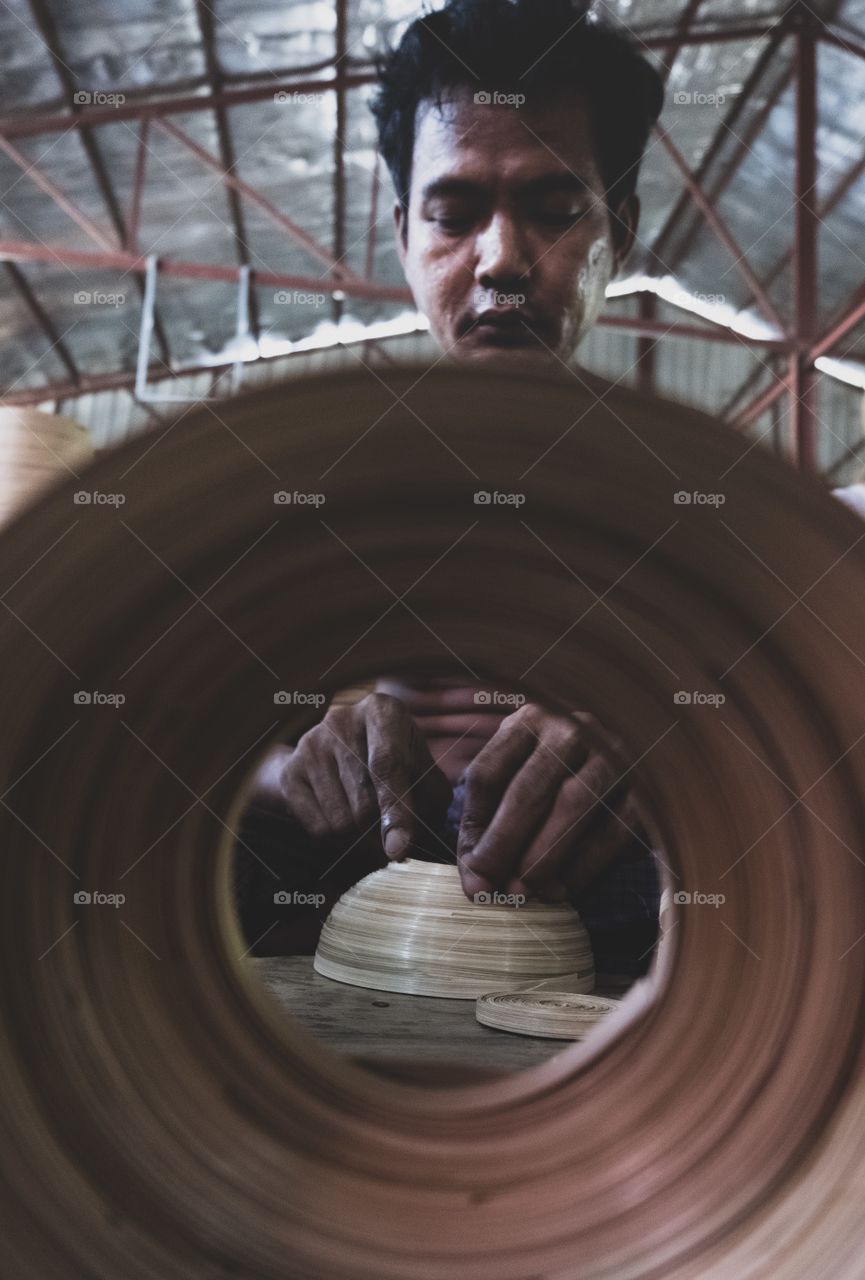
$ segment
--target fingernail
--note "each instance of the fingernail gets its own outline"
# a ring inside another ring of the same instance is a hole
[[[384,841],[384,849],[388,858],[397,858],[404,850],[408,843],[408,834],[404,829],[397,827],[392,827],[387,831]]]

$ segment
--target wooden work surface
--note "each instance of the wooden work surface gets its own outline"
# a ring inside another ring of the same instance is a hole
[[[569,1042],[523,1036],[484,1027],[475,1020],[475,1001],[415,996],[367,989],[336,982],[315,973],[311,955],[254,959],[250,962],[266,988],[285,1009],[331,1049],[379,1063],[391,1059],[429,1064],[438,1063],[484,1067],[495,1073],[531,1067],[567,1047]]]

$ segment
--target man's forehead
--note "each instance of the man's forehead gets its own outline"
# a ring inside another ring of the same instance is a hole
[[[524,183],[557,175],[591,181],[596,174],[592,139],[582,98],[576,90],[515,108],[474,101],[473,95],[467,90],[444,98],[441,103],[426,100],[419,104],[416,119],[413,170],[423,188],[442,179],[456,177]]]

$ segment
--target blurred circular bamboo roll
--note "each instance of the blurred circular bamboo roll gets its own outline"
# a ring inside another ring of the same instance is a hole
[[[861,524],[820,486],[703,414],[586,378],[542,377],[515,364],[496,372],[441,366],[342,373],[266,388],[121,445],[22,514],[0,537],[0,665],[5,726],[0,737],[0,955],[0,1271],[19,1280],[187,1280],[241,1275],[263,1280],[746,1280],[861,1277],[865,1180],[865,848],[865,768],[862,719],[865,556]],[[308,698],[389,674],[441,666],[596,716],[622,744],[622,768],[668,865],[676,921],[657,964],[591,1037],[523,1074],[435,1090],[381,1077],[329,1052],[287,1019],[257,983],[229,896],[233,835],[260,753],[313,721]],[[77,488],[124,496],[123,505],[74,506]]]
[[[92,460],[94,451],[87,428],[70,417],[46,413],[29,407],[0,404],[0,523],[8,521],[43,492],[58,477],[76,473]]]

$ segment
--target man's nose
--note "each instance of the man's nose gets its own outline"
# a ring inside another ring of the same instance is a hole
[[[524,236],[514,219],[503,214],[494,214],[479,233],[476,242],[477,257],[475,271],[476,280],[479,285],[487,288],[522,282],[529,274],[532,265]]]

